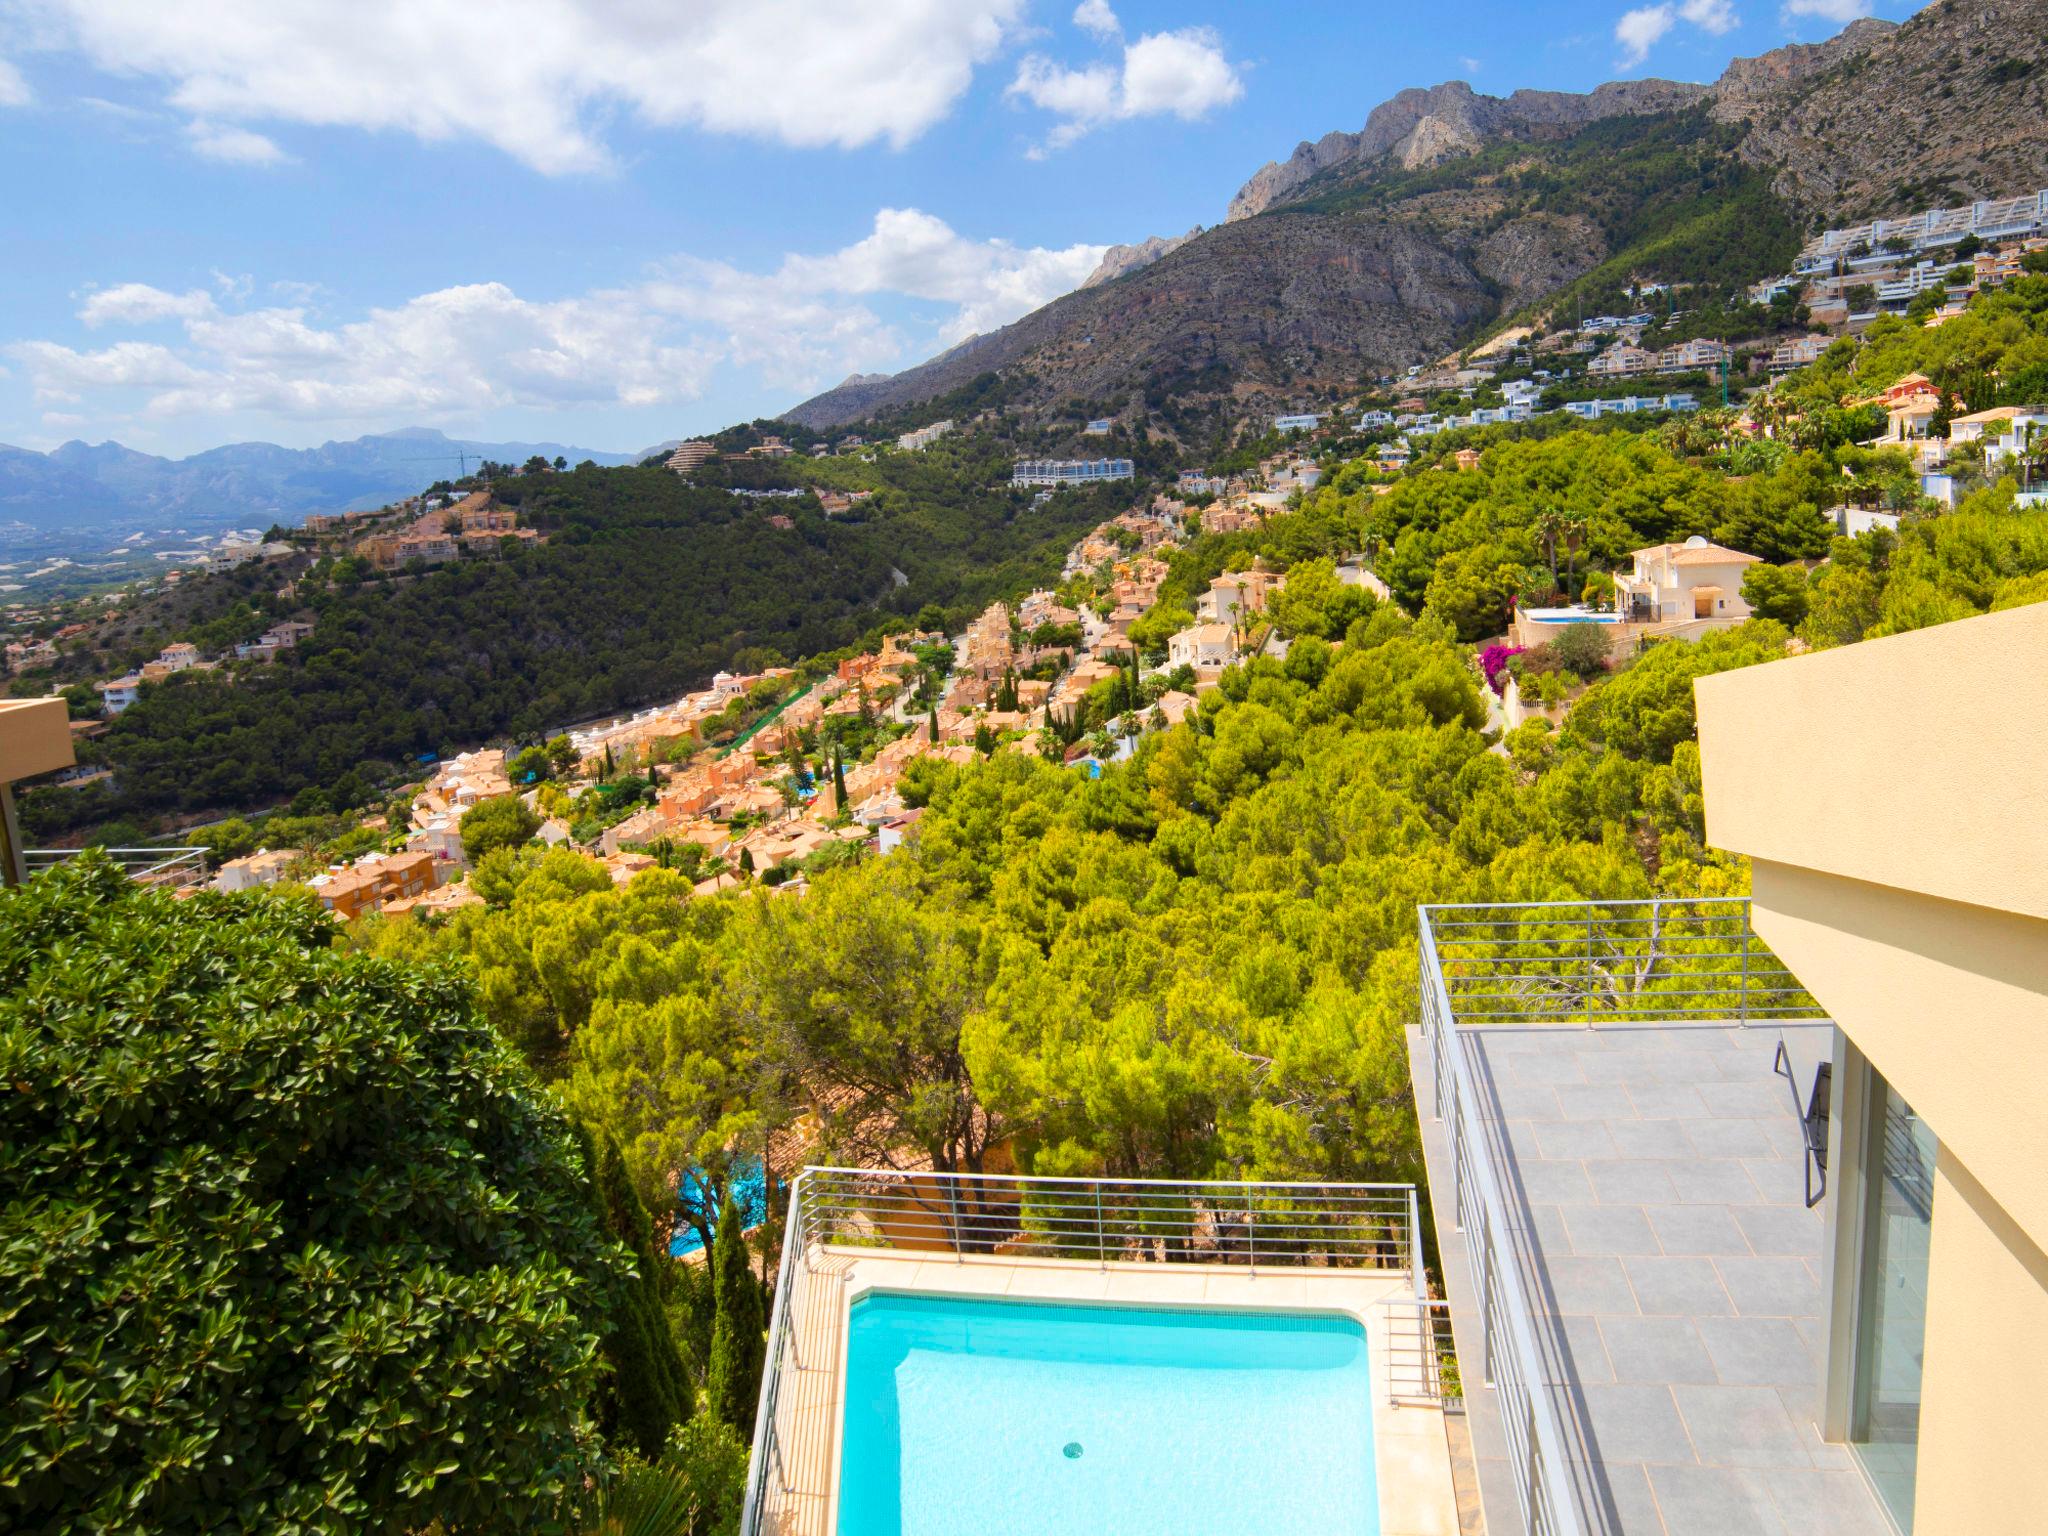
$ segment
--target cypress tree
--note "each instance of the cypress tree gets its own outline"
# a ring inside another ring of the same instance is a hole
[[[940,728],[937,703],[934,703],[931,708],[929,720],[930,724],[930,741],[933,745],[937,745],[940,739]]]
[[[694,1397],[663,1306],[663,1282],[669,1260],[659,1252],[649,1214],[631,1185],[617,1141],[612,1135],[579,1128],[594,1203],[603,1233],[626,1247],[637,1272],[621,1281],[610,1299],[601,1346],[606,1368],[600,1374],[593,1404],[598,1426],[608,1440],[629,1445],[649,1460],[660,1456],[672,1430],[690,1419]]]
[[[713,1266],[716,1310],[710,1355],[707,1398],[712,1411],[751,1440],[765,1357],[765,1306],[761,1286],[754,1275],[737,1205],[729,1190],[722,1205],[714,1237]]]
[[[832,780],[835,797],[835,810],[843,813],[847,808],[847,792],[844,774],[842,753],[835,749],[832,766]]]

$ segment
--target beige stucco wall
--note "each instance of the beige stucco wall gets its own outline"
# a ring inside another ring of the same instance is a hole
[[[1915,1512],[1915,1536],[1978,1536],[1984,1532],[2034,1530],[2048,1517],[2048,1395],[2041,1392],[2043,1366],[2048,1363],[2048,1259],[1946,1149],[1937,1161]]]
[[[1697,690],[1709,841],[1752,858],[1755,928],[1940,1139],[1924,1364],[1915,1536],[2030,1529],[2048,1519],[2048,1397],[2039,1390],[2048,1355],[2048,613],[2046,604],[1700,680]]]
[[[1700,679],[1696,685],[1710,843],[1739,852],[1962,902],[2048,917],[2048,603]]]
[[[62,698],[0,700],[0,782],[11,783],[75,763],[70,731],[68,706]]]

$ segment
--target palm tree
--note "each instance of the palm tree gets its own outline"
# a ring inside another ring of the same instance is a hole
[[[1547,509],[1538,514],[1534,526],[1537,539],[1544,549],[1548,560],[1552,588],[1557,589],[1559,585],[1557,563],[1558,545],[1565,535],[1566,519],[1556,509]]]
[[[578,1536],[690,1536],[696,1527],[699,1511],[688,1476],[677,1468],[658,1465],[627,1466],[599,1492],[595,1509],[574,1525]]]

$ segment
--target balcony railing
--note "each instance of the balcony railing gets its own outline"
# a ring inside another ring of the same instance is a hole
[[[1747,898],[1670,899],[1636,901],[1424,906],[1419,925],[1421,1028],[1430,1051],[1431,1115],[1444,1122],[1452,1156],[1452,1209],[1466,1248],[1483,1349],[1469,1365],[1495,1394],[1523,1536],[1584,1536],[1591,1526],[1580,1504],[1563,1428],[1537,1346],[1536,1316],[1515,1258],[1515,1240],[1486,1131],[1486,1113],[1458,1036],[1461,1029],[1523,1025],[1625,1025],[1726,1022],[1731,1024],[1826,1017],[1795,978],[1752,933]]]
[[[30,876],[76,858],[89,851],[105,856],[137,882],[177,887],[196,885],[204,883],[206,850],[196,846],[178,847],[67,849],[25,849],[23,855],[26,871]]]
[[[764,1531],[770,1507],[796,1492],[783,1451],[789,1438],[783,1387],[800,1372],[833,1369],[830,1361],[802,1359],[802,1320],[836,1282],[813,1268],[825,1250],[901,1250],[964,1264],[977,1257],[1053,1259],[1090,1265],[1141,1264],[1380,1270],[1406,1274],[1414,1296],[1392,1305],[1418,1313],[1407,1328],[1435,1331],[1423,1280],[1418,1201],[1413,1185],[1128,1180],[815,1168],[806,1168],[791,1185],[741,1530],[747,1536]],[[1394,1391],[1404,1401],[1437,1401],[1458,1376],[1433,1343],[1404,1361]]]
[[[1725,1020],[1738,1023],[1823,1016],[1811,997],[1750,930],[1748,898],[1660,898],[1647,900],[1496,905],[1438,905],[1421,908],[1425,969],[1433,963],[1458,1023],[1602,1023]]]

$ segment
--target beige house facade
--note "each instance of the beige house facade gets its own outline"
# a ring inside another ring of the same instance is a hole
[[[1819,1387],[1822,1437],[1846,1447],[1897,1529],[1922,1536],[2043,1529],[2048,1517],[2048,1399],[2038,1389],[2048,1361],[2048,677],[2048,605],[2036,605],[1699,680],[1697,690],[1709,841],[1752,860],[1755,930],[1835,1021],[1825,1101],[1829,1210],[1822,1254],[1826,1373]],[[1876,796],[1840,793],[1844,783],[1886,787]]]

